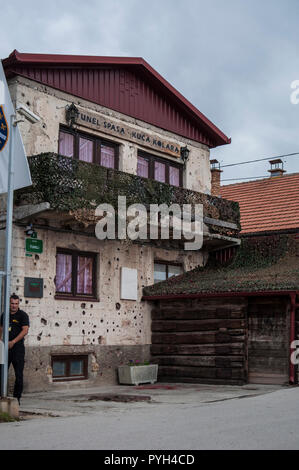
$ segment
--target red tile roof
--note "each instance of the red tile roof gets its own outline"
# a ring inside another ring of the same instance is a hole
[[[241,234],[257,232],[264,232],[299,228],[299,173],[295,173],[278,177],[270,177],[266,179],[221,186],[221,195],[223,198],[239,202],[241,215],[241,225],[242,229]]]

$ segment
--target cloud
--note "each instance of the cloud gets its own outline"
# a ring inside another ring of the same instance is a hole
[[[142,56],[164,77],[223,131],[232,138],[232,144],[213,150],[211,155],[227,163],[298,151],[298,141],[299,105],[290,104],[291,82],[299,78],[299,36],[297,24],[299,9],[298,0],[287,0],[280,2],[253,0],[246,2],[242,0],[214,0],[210,2],[203,0],[133,0],[88,0],[81,2],[54,0],[50,2],[13,0],[2,5],[1,13],[5,19],[1,27],[0,56],[4,58],[14,49],[24,52],[127,56]],[[255,176],[260,169],[250,165],[230,168],[230,175]],[[288,171],[299,171],[299,158],[294,157],[286,159]]]

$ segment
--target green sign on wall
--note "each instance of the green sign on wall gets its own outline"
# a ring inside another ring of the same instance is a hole
[[[43,251],[43,241],[38,239],[28,238],[26,238],[26,252],[31,253],[37,253],[41,254]]]

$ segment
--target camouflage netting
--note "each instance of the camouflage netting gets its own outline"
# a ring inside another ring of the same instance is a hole
[[[118,196],[127,196],[127,206],[136,203],[140,203],[146,206],[150,204],[165,204],[170,205],[175,203],[180,205],[202,203],[204,212],[204,216],[233,223],[240,227],[240,215],[238,203],[215,197],[205,194],[173,186],[150,179],[146,179],[138,176],[73,159],[52,153],[45,153],[28,158],[33,182],[32,187],[16,191],[15,200],[16,204],[34,204],[42,202],[50,202],[51,209],[70,213],[78,220],[84,221],[87,225],[93,221],[95,207],[102,203],[108,203],[117,209]],[[211,231],[228,234],[228,230],[214,225]],[[229,235],[237,235],[238,231],[229,231]]]
[[[299,240],[293,235],[275,235],[262,237],[244,238],[234,257],[225,265],[221,265],[211,255],[206,267],[198,267],[193,270],[163,282],[144,288],[143,292],[145,296],[154,296],[178,294],[220,293],[235,292],[251,292],[293,290],[299,290]]]

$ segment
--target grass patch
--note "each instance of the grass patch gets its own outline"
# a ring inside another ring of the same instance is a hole
[[[17,421],[15,418],[11,417],[8,413],[4,412],[1,412],[0,410],[0,423],[8,422],[12,422]]]

